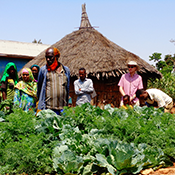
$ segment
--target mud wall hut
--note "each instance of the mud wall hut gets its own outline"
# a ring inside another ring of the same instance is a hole
[[[126,64],[128,61],[133,60],[137,62],[140,67],[138,74],[142,76],[143,80],[144,87],[147,88],[147,80],[150,78],[161,78],[162,74],[152,66],[142,59],[136,55],[126,50],[109,40],[91,26],[85,8],[85,3],[82,6],[82,11],[81,24],[79,30],[73,32],[67,35],[59,41],[52,45],[60,50],[61,55],[59,61],[70,68],[71,75],[70,90],[70,96],[72,97],[73,103],[75,106],[76,96],[74,90],[73,83],[78,77],[79,68],[84,67],[87,72],[87,76],[93,80],[94,86],[97,96],[92,100],[92,104],[102,107],[106,104],[110,104],[117,107],[119,106],[121,96],[119,92],[118,82],[122,74],[126,74],[128,70]],[[37,64],[40,66],[46,65],[45,55],[44,51],[24,66],[29,67],[33,64]]]

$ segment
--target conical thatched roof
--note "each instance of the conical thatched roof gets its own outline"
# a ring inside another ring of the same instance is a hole
[[[59,61],[70,68],[71,76],[78,75],[79,68],[84,67],[89,75],[89,73],[99,78],[102,77],[107,77],[112,76],[116,77],[127,72],[127,68],[126,63],[130,60],[134,60],[139,64],[140,68],[139,73],[142,75],[149,77],[154,77],[161,78],[161,73],[154,68],[154,67],[150,65],[145,61],[136,55],[132,53],[127,51],[121,47],[114,43],[109,40],[91,26],[85,8],[85,3],[82,7],[82,15],[81,24],[79,30],[73,32],[67,35],[59,41],[52,45],[60,50],[61,55]],[[40,66],[46,65],[45,54],[45,50],[36,57],[24,66],[29,67],[34,64],[38,64]]]

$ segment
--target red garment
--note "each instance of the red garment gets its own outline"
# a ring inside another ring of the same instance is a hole
[[[58,66],[58,62],[56,58],[55,56],[55,59],[53,63],[51,63],[53,64],[49,66],[47,63],[47,69],[49,72],[52,71],[56,70],[56,69]]]

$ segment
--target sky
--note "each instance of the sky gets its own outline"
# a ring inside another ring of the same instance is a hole
[[[162,60],[167,54],[175,55],[175,44],[169,41],[171,40],[175,40],[175,0],[85,0],[18,0],[0,0],[0,40],[7,40],[31,43],[34,39],[39,40],[44,44],[54,44],[65,36],[77,30],[80,26],[81,18],[82,4],[86,3],[86,9],[91,25],[96,27],[95,29],[111,41],[123,48],[137,55],[152,65],[154,63],[149,61],[149,57],[155,52],[162,53]]]

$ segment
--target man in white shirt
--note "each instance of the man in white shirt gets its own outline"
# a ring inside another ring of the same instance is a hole
[[[162,91],[158,89],[154,89],[155,88],[151,89],[147,89],[147,90],[140,89],[136,91],[136,97],[147,102],[149,104],[155,104],[153,103],[157,102],[158,107],[164,107],[164,112],[171,112],[171,110],[173,107],[173,99],[165,93]]]
[[[93,83],[91,79],[86,78],[86,70],[84,68],[80,68],[79,71],[79,77],[80,77],[79,79],[74,81],[74,87],[75,93],[77,96],[76,105],[80,105],[86,103],[90,103],[91,99],[91,92],[92,94],[94,89],[93,87]]]

